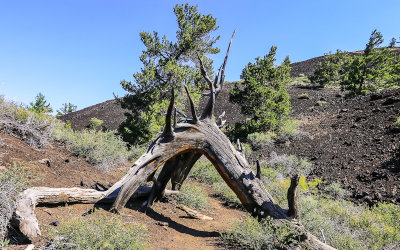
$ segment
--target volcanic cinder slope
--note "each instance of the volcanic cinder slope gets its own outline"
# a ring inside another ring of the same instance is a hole
[[[399,133],[395,132],[391,126],[400,114],[400,90],[387,90],[379,94],[373,94],[345,100],[343,93],[338,89],[322,89],[298,86],[292,86],[287,89],[291,96],[292,111],[291,116],[299,122],[302,135],[285,142],[268,145],[254,152],[250,159],[251,160],[258,156],[262,159],[267,159],[272,151],[282,154],[293,154],[307,159],[313,163],[314,167],[312,175],[322,178],[326,183],[339,182],[347,189],[351,191],[351,200],[371,204],[381,201],[400,203],[400,150]],[[110,100],[61,117],[63,121],[70,120],[73,129],[83,129],[89,126],[90,118],[95,117],[104,121],[103,126],[108,129],[116,129],[125,118],[123,114],[126,110],[121,109],[114,100]],[[229,90],[233,86],[227,83],[217,99],[215,114],[226,112],[226,118],[228,125],[247,118],[239,113],[241,107],[229,103]],[[295,77],[301,74],[309,75],[324,57],[319,57],[292,64],[292,73]],[[307,94],[310,99],[298,99],[303,94]],[[351,52],[355,54],[361,52]]]

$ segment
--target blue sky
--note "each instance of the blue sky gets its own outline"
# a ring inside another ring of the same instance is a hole
[[[166,35],[168,39],[174,40],[177,26],[173,10],[175,4],[188,1],[150,0],[123,1],[119,0],[108,1],[98,0],[24,0],[0,0],[0,95],[4,95],[9,99],[27,104],[33,100],[38,92],[42,92],[55,110],[61,107],[62,103],[69,102],[77,105],[79,109],[113,98],[113,94],[125,95],[119,83],[121,79],[132,80],[132,74],[138,71],[141,66],[139,59],[143,47],[139,38],[139,32],[155,30]],[[187,2],[197,6],[202,14],[210,14],[217,18],[219,28],[215,34],[222,36],[217,45],[224,52],[232,32],[236,29],[226,73],[226,81],[239,80],[241,71],[248,62],[267,53],[272,45],[276,45],[278,62],[288,54],[292,62],[305,60],[338,49],[350,51],[363,49],[373,29],[377,29],[383,34],[386,44],[393,37],[400,38],[400,1],[362,1],[340,0],[268,1],[204,0]],[[213,58],[216,66],[220,64],[223,57],[222,53]]]

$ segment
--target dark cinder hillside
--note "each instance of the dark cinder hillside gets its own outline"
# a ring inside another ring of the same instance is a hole
[[[338,182],[351,192],[351,199],[371,204],[381,201],[400,203],[400,147],[399,134],[390,127],[400,115],[400,90],[387,90],[379,94],[373,94],[346,100],[339,89],[319,89],[297,86],[292,86],[287,89],[291,96],[292,116],[300,124],[301,135],[286,142],[266,146],[252,154],[250,162],[258,157],[266,160],[273,151],[279,154],[290,154],[305,158],[312,162],[314,166],[313,175],[321,178],[327,184],[334,182]],[[87,127],[91,118],[95,117],[104,121],[104,127],[115,130],[124,119],[124,112],[114,100],[110,100],[61,117],[63,121],[70,120],[73,129],[83,129]],[[217,99],[215,113],[216,117],[224,111],[226,112],[225,118],[229,125],[246,118],[240,112],[240,107],[229,103],[229,91],[232,85],[226,84]],[[297,76],[301,74],[309,75],[324,57],[319,57],[292,64],[292,75]],[[309,99],[298,98],[303,94],[308,94]],[[358,51],[352,53],[362,53]]]
[[[123,109],[117,104],[115,100],[112,99],[83,109],[78,111],[67,114],[60,117],[61,120],[66,121],[71,121],[71,127],[76,130],[81,130],[89,127],[90,119],[94,117],[104,121],[103,126],[109,130],[113,130],[118,128],[119,124],[125,120],[124,113],[128,111]]]

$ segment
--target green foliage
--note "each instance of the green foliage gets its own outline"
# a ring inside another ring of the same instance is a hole
[[[103,121],[97,118],[93,117],[90,120],[89,127],[91,128],[95,128],[100,127],[103,123]]]
[[[396,131],[400,131],[400,117],[398,117],[394,123],[393,122],[392,129]]]
[[[309,95],[306,93],[304,93],[300,95],[299,94],[298,99],[309,99]]]
[[[42,93],[38,93],[35,99],[35,102],[31,102],[29,108],[29,110],[34,112],[39,113],[49,114],[53,112],[52,108],[50,107],[50,103],[47,103],[46,99],[45,101],[45,97]]]
[[[145,239],[147,235],[147,230],[145,226],[132,222],[125,222],[117,215],[115,215],[98,210],[89,217],[79,217],[63,223],[55,229],[51,229],[49,236],[53,241],[52,246],[56,249],[128,249],[146,249],[146,244]]]
[[[4,240],[0,240],[0,249],[4,249],[9,245],[10,241],[9,239],[2,239]]]
[[[71,123],[68,119],[65,123],[65,126],[63,126],[67,129],[71,129]]]
[[[125,163],[127,159],[131,157],[132,152],[127,150],[127,146],[118,135],[115,134],[115,131],[102,131],[90,130],[74,131],[71,129],[67,129],[60,125],[54,132],[54,137],[58,140],[66,144],[68,150],[77,155],[85,157],[88,162],[95,165],[96,168],[102,171],[108,171],[113,167]]]
[[[322,239],[326,239],[326,243],[338,249],[398,249],[400,246],[400,226],[398,222],[400,218],[400,209],[399,205],[381,203],[370,209],[366,206],[357,206],[350,202],[339,199],[334,199],[322,196],[307,196],[302,198],[299,204],[300,216],[302,224],[313,234]]]
[[[210,161],[205,159],[200,159],[200,160],[196,162],[191,171],[189,177],[206,184],[211,185],[215,183],[223,181],[222,178],[217,171]]]
[[[311,83],[308,77],[306,76],[303,75],[305,74],[301,74],[297,77],[292,78],[289,84],[289,85],[300,86],[310,86],[310,82]]]
[[[325,187],[325,191],[331,196],[336,199],[343,199],[349,196],[349,191],[346,191],[348,190],[342,188],[341,184],[337,182],[334,182],[329,185]]]
[[[266,145],[271,145],[273,144],[275,139],[277,136],[275,132],[271,131],[267,132],[260,132],[262,133],[257,132],[247,135],[247,142],[248,140],[251,144],[253,149],[258,150],[256,149],[260,149]]]
[[[244,122],[236,123],[229,133],[231,138],[246,138],[247,135],[256,132],[262,132],[277,129],[288,116],[290,109],[289,95],[286,90],[286,86],[290,79],[290,61],[288,56],[280,66],[274,66],[276,51],[276,47],[272,46],[269,53],[262,58],[256,58],[255,63],[249,63],[243,70],[241,76],[242,81],[235,84],[230,94],[230,101],[241,105],[241,113],[247,115],[252,115],[251,119]]]
[[[400,57],[394,51],[387,47],[381,47],[384,40],[381,33],[374,29],[363,52],[364,53],[352,55],[338,50],[335,55],[328,55],[310,78],[311,82],[324,86],[334,83],[340,83],[342,90],[349,90],[351,95],[356,95],[365,94],[371,91],[375,91],[387,87],[398,86],[400,77]]]
[[[28,173],[23,165],[14,163],[14,164],[8,167],[6,171],[0,172],[0,244],[7,244],[7,240],[4,239],[5,235],[6,235],[9,222],[15,209],[15,204],[16,198],[20,192],[21,192],[27,187],[29,182],[28,177]]]
[[[226,202],[230,205],[237,207],[239,207],[241,204],[235,193],[230,189],[215,168],[212,163],[207,160],[201,159],[195,164],[190,173],[190,177],[198,181],[212,186],[213,194],[217,197]]]
[[[328,104],[328,102],[321,100],[320,100],[316,102],[315,106],[322,106]]]
[[[241,203],[239,199],[238,199],[236,195],[228,185],[223,181],[220,181],[213,184],[212,187],[214,195],[219,198],[230,206],[237,207],[241,207]]]
[[[195,67],[198,63],[197,54],[202,56],[207,71],[212,74],[212,60],[205,57],[205,55],[218,53],[219,49],[214,46],[219,37],[213,38],[211,33],[217,29],[216,23],[216,19],[209,15],[203,15],[198,12],[197,7],[186,4],[184,5],[176,5],[174,9],[174,13],[177,19],[178,27],[176,41],[167,40],[166,36],[160,37],[157,32],[141,32],[140,36],[145,48],[139,60],[144,64],[140,72],[134,74],[134,82],[121,81],[122,88],[129,93],[125,97],[118,99],[122,107],[132,111],[125,114],[127,118],[121,125],[118,130],[124,140],[128,142],[132,145],[145,143],[149,141],[155,134],[161,130],[164,123],[164,114],[168,105],[170,97],[169,89],[173,88],[177,91],[182,91],[182,85],[188,85],[190,91],[196,93],[206,85],[201,76],[200,71]],[[178,109],[184,110],[184,94],[178,94],[175,100],[175,104]],[[200,94],[191,95],[196,102],[201,98]]]
[[[57,109],[57,114],[56,116],[58,117],[69,113],[74,112],[77,110],[77,106],[72,104],[73,103],[66,103],[62,104],[62,106],[58,111]]]
[[[183,186],[179,193],[176,197],[178,202],[184,205],[191,207],[195,209],[203,209],[207,207],[208,205],[208,197],[205,193],[204,195],[203,189],[195,184],[191,183],[187,183],[187,184]]]
[[[340,83],[340,73],[343,66],[350,58],[345,52],[338,50],[335,54],[326,54],[324,59],[319,66],[313,73],[309,78],[310,82],[315,85],[317,85],[321,87],[325,87],[334,84]]]
[[[251,249],[285,249],[297,246],[299,243],[300,236],[293,227],[287,224],[285,224],[278,226],[274,224],[272,218],[268,217],[259,221],[255,218],[248,216],[244,221],[236,222],[231,230],[223,234],[223,239],[226,241],[233,241],[239,244],[243,247]]]
[[[32,147],[36,148],[40,148],[48,144],[54,127],[61,123],[60,121],[49,115],[28,110],[26,107],[6,100],[0,96],[0,130],[15,137],[19,138]]]

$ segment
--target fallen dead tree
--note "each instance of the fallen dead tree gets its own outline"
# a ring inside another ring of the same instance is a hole
[[[296,176],[292,178],[292,184],[288,191],[288,198],[289,210],[284,209],[277,205],[271,195],[265,190],[264,185],[261,181],[261,171],[258,166],[257,173],[253,172],[244,155],[244,151],[238,141],[238,151],[221,130],[213,118],[215,99],[222,88],[225,76],[224,72],[232,39],[231,40],[224,61],[213,82],[207,75],[200,57],[199,58],[201,73],[208,83],[210,88],[209,99],[200,117],[198,117],[192,100],[189,91],[186,89],[191,109],[191,119],[184,123],[176,123],[176,115],[172,120],[174,107],[174,89],[172,93],[170,103],[167,111],[165,127],[162,134],[150,145],[148,149],[133,165],[126,175],[105,192],[75,188],[64,189],[36,188],[30,189],[21,194],[18,200],[17,212],[15,218],[19,223],[20,230],[27,236],[34,237],[40,234],[37,221],[34,215],[34,205],[39,204],[74,202],[95,203],[107,200],[112,202],[112,210],[117,213],[122,211],[129,199],[131,199],[142,183],[153,180],[153,185],[147,199],[146,206],[151,206],[154,201],[164,195],[167,183],[171,180],[176,190],[180,188],[195,162],[203,155],[211,161],[220,175],[237,196],[246,210],[254,216],[259,218],[272,217],[277,225],[289,224],[302,236],[302,240],[309,248],[318,249],[333,249],[306,231],[304,227],[295,219],[297,215],[296,188],[298,180]],[[157,170],[164,165],[157,178],[153,177]]]

